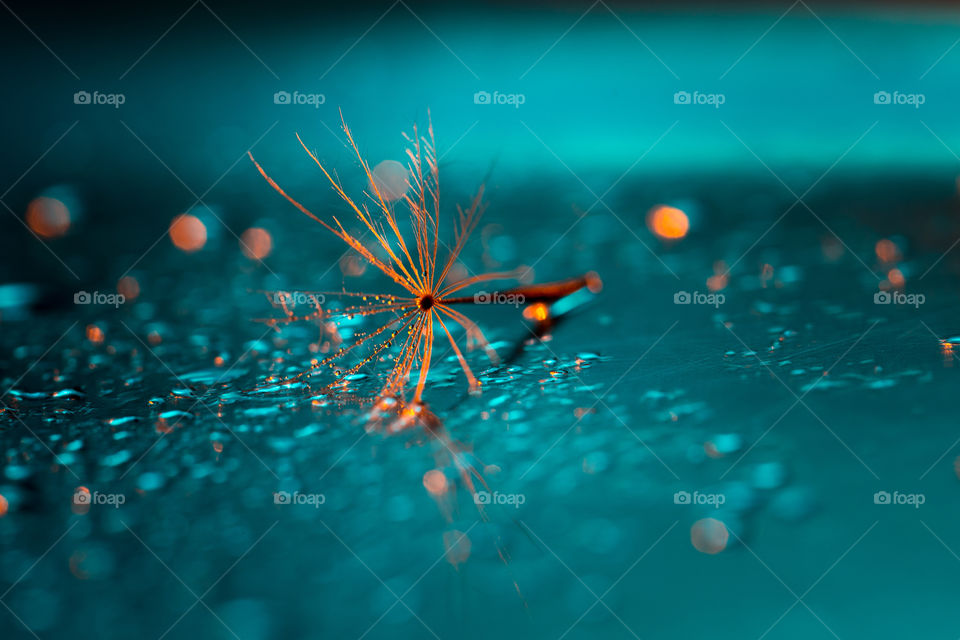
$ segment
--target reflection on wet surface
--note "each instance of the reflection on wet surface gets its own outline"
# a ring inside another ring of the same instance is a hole
[[[812,611],[845,638],[881,629],[867,620],[890,581],[909,582],[920,597],[935,599],[950,591],[956,456],[951,404],[957,336],[950,262],[923,277],[939,253],[912,248],[921,240],[885,236],[840,215],[830,218],[843,242],[801,214],[772,230],[760,246],[750,246],[770,220],[727,225],[723,213],[687,200],[691,228],[680,240],[643,229],[646,211],[628,212],[636,237],[610,216],[588,215],[536,267],[538,281],[593,269],[604,277],[603,293],[562,307],[563,321],[536,335],[543,311],[479,309],[475,317],[506,361],[492,366],[479,351],[468,355],[484,393],[471,396],[455,354],[438,350],[424,396],[435,422],[418,419],[394,429],[352,399],[375,394],[387,364],[378,362],[346,379],[339,390],[316,392],[311,379],[271,385],[307,369],[332,336],[330,328],[307,323],[276,331],[252,320],[273,312],[262,290],[387,286],[343,261],[314,282],[305,257],[315,255],[319,270],[336,257],[324,238],[306,237],[275,201],[264,212],[275,218],[273,274],[236,246],[185,254],[176,237],[130,276],[123,304],[66,305],[56,314],[31,306],[29,292],[10,288],[4,298],[23,318],[6,324],[3,336],[4,404],[0,442],[5,453],[0,493],[0,574],[10,609],[40,635],[109,628],[114,636],[231,637],[227,628],[243,629],[242,638],[429,634],[486,637],[527,629],[559,636],[576,623],[571,635],[626,633],[625,625],[653,638],[702,633],[704,618],[722,620],[749,598],[759,610],[784,611],[801,597],[791,628],[819,625]],[[494,217],[466,261],[532,262],[556,240],[556,234]],[[375,326],[358,316],[333,331],[340,340]],[[760,635],[776,618],[742,621],[745,635]],[[950,620],[932,618],[930,629],[950,629]],[[919,583],[911,566],[932,567]]]

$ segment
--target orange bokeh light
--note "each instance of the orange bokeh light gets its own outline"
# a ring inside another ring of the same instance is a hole
[[[4,517],[8,512],[9,504],[6,498],[0,493],[0,517]]]
[[[81,515],[87,514],[90,510],[91,506],[91,492],[86,486],[81,486],[76,488],[71,498],[71,510],[74,514]]]
[[[453,566],[466,562],[470,555],[471,551],[471,542],[465,533],[457,530],[444,532],[443,537],[446,553],[446,558]]]
[[[881,239],[876,243],[875,248],[876,255],[881,261],[889,263],[898,261],[900,258],[900,253],[896,244],[888,239]]]
[[[89,579],[89,573],[83,569],[82,565],[88,555],[82,551],[77,551],[69,559],[70,572],[77,578],[83,580]]]
[[[659,205],[650,210],[647,216],[647,224],[649,229],[659,237],[666,240],[677,240],[685,237],[689,229],[689,219],[685,212],[677,208],[668,206]]]
[[[140,286],[138,281],[133,276],[125,276],[117,282],[117,292],[123,295],[126,301],[131,301],[137,298],[140,293]]]
[[[539,322],[543,322],[549,318],[549,309],[547,305],[541,302],[537,302],[527,307],[523,310],[523,316],[528,319]]]
[[[86,336],[89,341],[94,344],[102,344],[105,338],[103,330],[98,325],[91,324],[86,327]]]
[[[269,256],[272,251],[273,245],[272,237],[268,231],[262,228],[253,227],[246,230],[241,237],[240,244],[243,254],[248,258],[254,260],[261,260]]]
[[[887,279],[892,287],[899,289],[903,287],[905,283],[905,278],[902,272],[898,269],[894,268],[889,271],[887,275]]]
[[[693,545],[698,551],[708,554],[716,554],[721,552],[726,548],[729,538],[729,532],[724,523],[719,520],[712,518],[706,518],[696,521],[691,528],[691,541]]]
[[[594,271],[590,271],[584,276],[588,290],[593,293],[599,293],[603,287],[603,282],[599,275]]]
[[[339,267],[344,275],[356,277],[363,275],[366,270],[367,263],[356,256],[356,255],[349,254],[341,257],[339,261]]]
[[[173,219],[170,225],[169,230],[170,236],[173,243],[177,248],[185,252],[189,253],[197,251],[203,248],[206,243],[207,237],[207,231],[205,226],[201,220],[195,216],[188,214],[181,214]]]
[[[707,279],[706,284],[710,291],[719,291],[725,288],[729,282],[729,273],[725,261],[716,261],[713,266],[714,271],[714,275]]]
[[[436,496],[442,495],[447,491],[448,485],[448,480],[444,473],[439,470],[435,469],[426,472],[423,477],[423,485],[431,495]]]
[[[60,237],[66,234],[70,227],[71,222],[69,210],[65,204],[58,199],[40,196],[29,202],[26,215],[26,221],[31,230],[43,238],[53,238]]]

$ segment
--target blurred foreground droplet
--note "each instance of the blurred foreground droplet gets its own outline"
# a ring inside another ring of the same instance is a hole
[[[32,231],[44,238],[53,238],[60,237],[66,234],[70,227],[70,213],[66,205],[61,201],[55,198],[40,196],[29,203],[26,215],[26,221]]]
[[[683,211],[674,207],[659,205],[650,210],[647,216],[647,224],[650,230],[660,238],[666,240],[679,240],[686,236],[689,229],[689,219]]]
[[[203,248],[207,240],[207,231],[205,226],[201,220],[195,216],[187,214],[181,214],[173,219],[170,225],[169,231],[172,242],[179,249],[185,252],[189,253],[197,251]]]
[[[388,202],[400,200],[410,187],[408,170],[402,163],[392,160],[384,160],[375,167],[372,173],[375,188],[379,191],[384,200]]]
[[[258,227],[252,227],[244,232],[241,237],[240,244],[243,254],[248,258],[254,260],[262,260],[271,254],[273,246],[271,234],[266,230]]]
[[[713,518],[705,518],[695,522],[691,529],[691,541],[694,547],[700,552],[710,554],[718,554],[726,548],[729,538],[729,533],[723,522]]]

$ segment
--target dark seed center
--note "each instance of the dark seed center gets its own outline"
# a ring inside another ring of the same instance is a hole
[[[429,310],[433,306],[435,301],[432,295],[428,294],[420,297],[418,301],[418,305],[420,309],[424,311]]]

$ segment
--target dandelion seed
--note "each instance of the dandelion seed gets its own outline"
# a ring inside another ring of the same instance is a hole
[[[452,306],[475,303],[474,296],[455,295],[472,286],[491,281],[520,280],[520,270],[491,272],[453,279],[458,260],[485,209],[483,184],[466,207],[457,206],[452,246],[441,241],[439,175],[432,123],[428,123],[426,135],[421,135],[416,125],[408,136],[407,166],[387,160],[372,170],[362,156],[350,130],[341,116],[343,131],[364,173],[369,190],[360,201],[354,199],[297,135],[298,141],[375,242],[368,247],[336,217],[327,223],[285,192],[249,153],[249,157],[263,177],[281,195],[309,218],[325,227],[399,287],[399,294],[381,294],[361,292],[309,292],[319,296],[307,312],[299,312],[282,297],[279,303],[285,317],[263,320],[276,328],[289,323],[308,321],[333,323],[335,333],[337,322],[358,317],[384,316],[389,317],[377,329],[356,334],[350,344],[340,346],[306,372],[284,380],[270,379],[270,384],[300,382],[318,370],[331,370],[337,379],[324,390],[346,392],[350,383],[346,380],[368,364],[385,360],[392,365],[374,399],[400,398],[401,420],[392,424],[399,430],[405,416],[416,423],[417,415],[404,416],[404,396],[408,384],[414,387],[411,411],[421,405],[433,356],[435,336],[446,341],[460,365],[471,392],[479,392],[481,387],[451,329],[457,324],[465,333],[467,350],[479,346],[494,364],[500,361],[479,326]],[[597,286],[595,274],[556,283],[518,287],[506,292],[525,296],[528,303],[552,302],[579,289]],[[322,307],[319,295],[348,299],[349,305],[337,310]],[[398,208],[407,212],[412,230],[412,242],[401,231]],[[360,359],[349,367],[345,362],[350,354]]]

